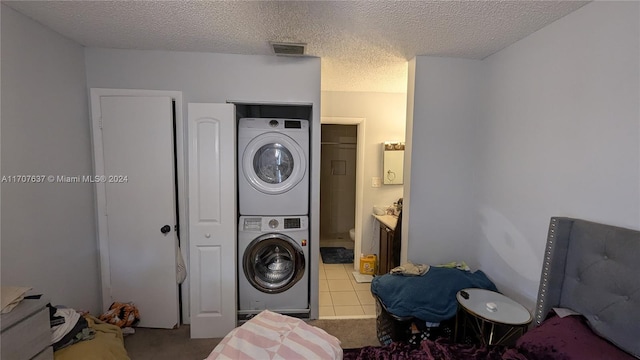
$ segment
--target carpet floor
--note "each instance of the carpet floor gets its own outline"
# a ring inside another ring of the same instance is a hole
[[[125,346],[131,360],[160,360],[187,359],[200,360],[205,359],[221,339],[190,339],[190,327],[187,325],[183,325],[176,329],[160,329],[136,328],[136,333],[125,337]]]
[[[189,339],[190,329],[188,325],[183,325],[179,328],[171,330],[161,329],[136,328],[136,333],[125,337],[125,346],[132,360],[169,360],[186,359],[200,360],[205,359],[221,339]],[[380,345],[377,339],[375,324],[375,319],[366,319],[314,320],[308,323],[323,329],[340,340],[343,349],[356,348],[371,345]]]
[[[341,342],[342,349],[357,348],[367,346],[379,346],[380,344],[377,338],[376,329],[376,318],[370,318],[368,319],[337,319],[325,320],[321,319],[317,320],[309,321],[309,324],[320,328],[324,330],[328,333],[338,338]]]

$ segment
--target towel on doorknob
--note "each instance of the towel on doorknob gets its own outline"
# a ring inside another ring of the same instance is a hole
[[[181,252],[181,250],[177,243],[176,244],[176,265],[177,263],[176,274],[177,278],[176,279],[178,284],[182,284],[186,278],[187,274],[185,262]]]

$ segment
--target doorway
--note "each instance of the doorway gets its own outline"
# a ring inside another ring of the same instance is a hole
[[[357,153],[357,125],[323,124],[321,136],[321,161],[320,184],[320,247],[342,247],[353,250],[354,246],[355,216],[355,196]]]
[[[364,134],[364,118],[322,118],[320,188],[320,248],[336,248],[351,251],[355,259],[359,259],[360,250],[363,174],[362,174]],[[358,283],[353,274],[356,267],[353,260],[345,260],[338,263],[330,263],[321,256],[319,260],[319,315],[321,319],[342,318],[360,318],[375,317],[375,305],[370,293],[370,283]]]

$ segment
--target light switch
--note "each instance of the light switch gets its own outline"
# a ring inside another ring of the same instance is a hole
[[[372,182],[371,186],[375,188],[380,187],[382,182],[382,179],[379,177],[372,177]]]

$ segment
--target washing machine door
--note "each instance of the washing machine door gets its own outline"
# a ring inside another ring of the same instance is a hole
[[[258,290],[267,293],[278,293],[286,291],[298,282],[304,274],[305,268],[305,260],[303,252],[300,246],[291,238],[283,234],[272,233],[263,235],[253,240],[247,247],[243,256],[243,268],[245,276],[251,285]]]
[[[263,193],[273,195],[284,193],[298,184],[304,177],[307,165],[304,151],[297,142],[285,134],[273,132],[269,132],[260,135],[251,140],[243,152],[242,167],[245,178],[255,189]]]

